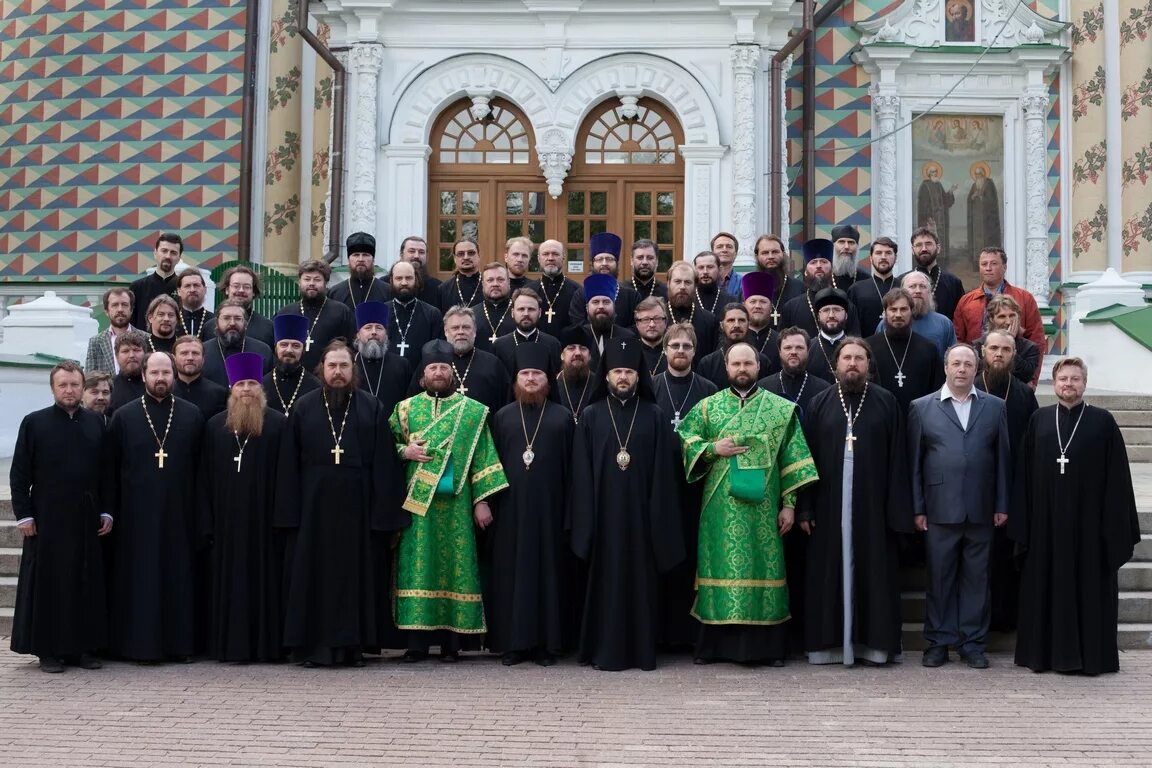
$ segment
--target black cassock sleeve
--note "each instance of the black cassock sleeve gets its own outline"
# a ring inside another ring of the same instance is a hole
[[[301,432],[302,422],[299,407],[293,409],[284,430],[277,465],[276,493],[273,510],[273,526],[280,528],[298,528],[301,520],[301,500],[302,494],[301,479],[300,453],[302,446]]]
[[[1128,457],[1121,432],[1110,413],[1104,412],[1106,419],[1105,426],[1110,434],[1102,441],[1105,453],[1103,465],[1105,497],[1100,500],[1100,511],[1102,516],[1101,531],[1106,562],[1110,570],[1116,571],[1132,557],[1136,545],[1141,539],[1138,513],[1135,501]]]
[[[361,403],[370,402],[373,407],[369,410],[369,414],[358,421],[362,432],[360,437],[361,445],[374,445],[371,469],[373,494],[370,525],[374,531],[397,531],[410,525],[411,516],[402,506],[406,491],[404,471],[396,452],[394,439],[382,407],[371,396],[358,398]]]
[[[685,548],[683,535],[681,499],[676,491],[679,486],[673,473],[678,470],[676,446],[672,434],[660,426],[662,412],[658,412],[655,426],[654,465],[649,513],[649,527],[655,564],[659,573],[666,573],[685,559]]]
[[[907,430],[903,410],[893,397],[888,415],[890,434],[887,467],[888,474],[887,523],[891,530],[902,533],[915,533],[915,518],[912,507],[912,493],[911,478],[903,461],[907,454]]]
[[[21,422],[10,469],[10,480],[11,502],[16,520],[36,518],[31,499],[31,490],[33,485],[34,441],[30,424],[34,415],[30,414],[25,416]]]

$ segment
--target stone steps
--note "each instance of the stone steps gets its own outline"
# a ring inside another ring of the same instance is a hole
[[[1130,462],[1145,463],[1152,462],[1152,396],[1133,393],[1095,393],[1089,390],[1084,398],[1091,404],[1109,410],[1113,415],[1123,434]],[[1042,385],[1036,399],[1042,407],[1056,403],[1056,399],[1049,385]]]

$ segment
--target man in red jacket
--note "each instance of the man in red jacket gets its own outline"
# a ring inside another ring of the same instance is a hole
[[[1042,355],[1047,348],[1043,324],[1035,298],[1027,290],[1010,285],[1005,278],[1007,259],[1005,251],[994,245],[982,249],[979,258],[979,269],[981,285],[963,295],[957,304],[953,319],[957,341],[971,343],[981,337],[985,327],[987,302],[995,295],[1003,294],[1013,297],[1020,307],[1020,325],[1023,335],[1038,346]]]

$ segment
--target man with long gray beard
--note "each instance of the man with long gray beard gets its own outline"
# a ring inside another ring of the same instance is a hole
[[[906,273],[901,280],[901,287],[905,289],[912,298],[912,331],[926,338],[934,344],[943,359],[950,347],[957,342],[952,322],[945,316],[935,311],[936,303],[928,276],[918,271]],[[883,333],[886,328],[886,321],[882,320],[877,327],[877,333]]]
[[[423,277],[414,263],[399,261],[392,265],[389,274],[391,289],[389,336],[391,349],[414,366],[419,362],[420,350],[429,341],[443,337],[443,317],[439,308],[424,299]]]
[[[1039,407],[1034,391],[1014,374],[1016,345],[1020,339],[1007,330],[991,330],[985,336],[980,350],[982,369],[975,382],[976,388],[1005,400],[1009,438],[1011,466],[1015,468],[1030,418]],[[990,579],[991,599],[991,629],[997,631],[1013,631],[1016,627],[1018,610],[1019,572],[1014,555],[1014,545],[1007,534],[1007,528],[996,528],[992,542]]]
[[[858,267],[857,262],[860,235],[858,229],[851,225],[838,225],[832,229],[831,235],[835,256],[832,266],[832,286],[847,292],[856,282],[869,280],[870,276],[868,272]]]
[[[828,239],[817,238],[806,241],[803,247],[804,269],[802,277],[805,290],[802,294],[787,301],[781,310],[781,327],[795,326],[803,329],[812,337],[816,336],[818,329],[817,310],[815,306],[815,296],[822,291],[833,286],[832,271],[834,244]],[[847,334],[856,335],[859,331],[859,321],[854,308],[849,302],[844,330]]]
[[[360,376],[359,386],[378,400],[383,407],[386,418],[390,416],[397,403],[403,400],[412,374],[412,367],[406,359],[389,351],[387,328],[389,317],[388,305],[380,302],[370,301],[358,305],[355,312],[358,330],[354,345]]]
[[[230,299],[221,303],[217,310],[214,327],[216,336],[204,344],[204,366],[202,374],[205,378],[222,386],[227,386],[227,374],[224,364],[227,357],[240,352],[254,352],[261,355],[265,372],[272,369],[274,359],[271,348],[260,340],[250,337],[247,333],[248,321],[244,306],[238,301]]]
[[[364,666],[363,652],[378,649],[390,633],[389,595],[381,593],[382,573],[390,571],[388,537],[408,524],[408,515],[400,506],[404,485],[393,440],[381,404],[367,393],[357,390],[358,376],[351,349],[338,339],[321,351],[320,370],[322,388],[301,397],[288,420],[280,452],[274,525],[287,530],[292,545],[285,571],[288,579],[283,644],[291,649],[293,660],[306,666]]]
[[[212,543],[210,565],[211,583],[207,646],[210,658],[235,662],[276,661],[282,657],[281,626],[283,563],[283,534],[272,527],[280,446],[287,419],[281,413],[268,408],[261,383],[263,362],[255,353],[239,353],[225,362],[231,388],[225,410],[209,419],[204,432],[200,462],[201,534]]]
[[[533,287],[541,297],[543,308],[539,325],[541,331],[557,338],[563,329],[572,325],[569,315],[569,308],[575,295],[581,291],[580,284],[564,276],[565,252],[563,244],[556,240],[546,240],[537,248],[537,255],[542,274],[540,279]]]
[[[273,369],[264,376],[263,385],[268,406],[272,409],[287,416],[291,414],[292,409],[300,397],[320,387],[319,379],[311,372],[304,369],[301,362],[308,329],[308,319],[295,315],[280,315],[274,321],[276,340],[275,347],[276,363]]]

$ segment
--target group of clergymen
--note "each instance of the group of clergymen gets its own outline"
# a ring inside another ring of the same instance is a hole
[[[783,239],[768,234],[755,241],[756,270],[734,273],[737,239],[723,232],[692,262],[676,262],[657,280],[658,245],[645,239],[631,245],[632,279],[617,281],[621,238],[605,232],[588,244],[594,271],[580,285],[564,276],[565,246],[551,239],[535,248],[541,279],[526,278],[535,247],[526,239],[509,239],[503,261],[482,266],[475,241],[453,244],[454,275],[442,283],[426,274],[426,241],[407,237],[385,280],[375,277],[375,238],[359,232],[346,239],[350,276],[331,286],[329,265],[312,260],[299,267],[300,298],[269,319],[252,310],[259,275],[240,265],[221,277],[225,300],[209,313],[199,270],[173,271],[184,249],[178,234],[158,237],[155,272],[103,298],[111,326],[91,340],[86,368],[62,363],[50,375],[55,404],[24,418],[11,470],[12,505],[25,538],[11,648],[39,656],[44,671],[101,666],[95,654],[149,663],[188,658],[362,665],[364,654],[402,648],[404,661],[421,661],[436,646],[443,662],[484,646],[510,665],[529,659],[546,666],[568,650],[599,669],[654,668],[658,649],[692,648],[695,660],[775,664],[804,652],[811,663],[884,664],[902,659],[899,566],[927,559],[925,666],[945,664],[951,646],[971,668],[984,668],[989,628],[1017,629],[1016,661],[1035,670],[1094,673],[1117,670],[1117,569],[1130,558],[1140,533],[1124,444],[1111,414],[1083,402],[1088,370],[1078,359],[1064,359],[1052,371],[1059,405],[1038,409],[1034,391],[1045,341],[1034,299],[1005,280],[1006,253],[990,247],[979,256],[982,285],[968,292],[937,261],[937,237],[927,228],[914,232],[915,269],[895,279],[897,243],[882,236],[870,245],[870,272],[857,267],[858,232],[837,226],[831,239],[805,242],[801,273],[791,273]]]

